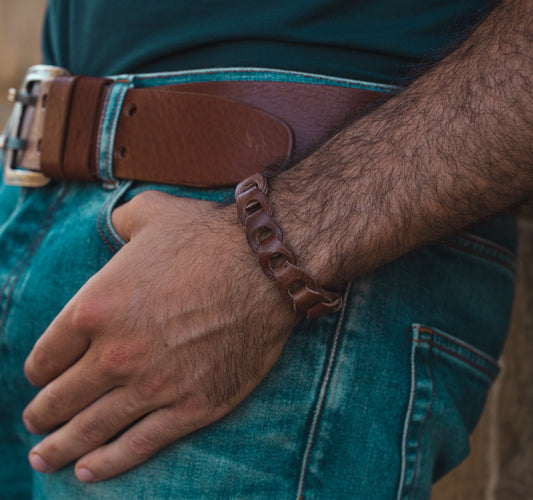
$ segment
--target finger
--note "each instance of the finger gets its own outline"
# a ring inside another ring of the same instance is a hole
[[[153,217],[160,216],[166,214],[175,219],[183,213],[200,213],[216,206],[216,203],[209,201],[178,197],[163,192],[152,190],[148,190],[137,195],[125,204],[121,205],[114,210],[111,215],[111,221],[113,226],[120,237],[127,242],[131,240],[142,228],[148,224]]]
[[[167,196],[171,200],[173,197],[165,193],[153,190],[149,190],[138,194],[129,201],[121,205],[114,209],[111,215],[111,219],[112,225],[118,234],[124,241],[128,242],[149,222],[150,218],[158,212],[158,207]]]
[[[98,481],[111,478],[124,472],[144,462],[161,449],[213,421],[218,417],[207,416],[193,419],[186,413],[179,410],[175,407],[169,407],[160,409],[146,416],[114,441],[107,445],[99,447],[78,461],[76,465],[75,472],[79,480],[86,482]]]
[[[40,434],[51,431],[59,425],[69,420],[80,411],[88,406],[118,384],[118,379],[114,377],[109,377],[96,367],[95,355],[88,352],[85,356],[42,389],[29,404],[24,411],[22,417],[25,425],[29,432]]]
[[[111,224],[121,239],[125,242],[129,242],[138,230],[145,225],[143,220],[146,215],[140,214],[143,218],[138,218],[139,216],[131,205],[131,202],[128,202],[117,207],[111,212]]]
[[[24,373],[29,382],[41,388],[56,377],[80,358],[89,347],[90,340],[83,330],[74,328],[73,309],[69,303],[50,325],[36,343],[27,358],[24,365]]]
[[[108,393],[52,434],[48,436],[31,450],[29,454],[29,461],[33,468],[39,472],[52,472],[61,468],[110,440],[129,425],[154,409],[157,403],[149,403],[145,400],[134,399],[131,392],[124,388],[116,388]]]

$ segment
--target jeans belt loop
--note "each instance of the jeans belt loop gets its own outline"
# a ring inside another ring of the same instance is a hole
[[[128,89],[133,87],[133,77],[130,77],[125,80],[117,81],[111,84],[103,106],[102,117],[99,125],[96,146],[96,163],[97,175],[105,184],[110,185],[116,184],[117,180],[113,173],[113,161],[115,157],[119,159],[126,156],[128,152],[126,147],[121,145],[115,146],[115,139],[117,126],[125,96]]]

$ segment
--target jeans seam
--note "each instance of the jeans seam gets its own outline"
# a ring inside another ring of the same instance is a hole
[[[420,445],[422,437],[422,433],[425,427],[427,421],[432,411],[435,397],[435,386],[433,374],[429,361],[430,359],[432,344],[428,342],[428,350],[426,358],[426,366],[430,377],[432,390],[430,403],[427,411],[419,431],[417,440],[416,455],[415,465],[409,490],[408,500],[411,500],[419,465],[420,453]],[[419,344],[420,340],[416,343]]]
[[[108,240],[102,228],[102,219],[105,218],[104,212],[110,202],[108,200],[107,202],[103,204],[98,215],[97,224],[98,231],[104,243],[110,250],[113,254],[117,252],[117,251]]]
[[[347,300],[351,291],[352,284],[350,283],[346,288],[343,299],[343,306],[339,314],[339,317],[333,338],[332,344],[321,380],[320,388],[314,409],[311,424],[308,430],[306,443],[301,466],[296,499],[299,500],[304,498],[303,494],[307,472],[311,458],[311,454],[315,443],[320,421],[324,408],[334,366],[343,329]]]
[[[398,484],[397,500],[401,500],[408,493],[407,499],[410,499],[413,491],[419,463],[420,445],[423,430],[432,410],[435,394],[435,388],[433,374],[429,364],[429,360],[431,349],[431,345],[426,341],[421,341],[419,334],[419,325],[413,325],[414,334],[412,342],[410,361],[411,371],[411,388],[409,396],[408,406],[405,418],[401,446],[401,457],[400,476]],[[428,347],[428,352],[426,355],[426,364],[431,380],[431,398],[430,403],[423,420],[417,438],[417,443],[415,452],[416,456],[414,468],[409,481],[406,481],[408,464],[407,463],[407,448],[408,442],[418,385],[416,355],[421,343],[425,343]]]
[[[2,288],[1,295],[9,288],[9,292],[6,296],[3,307],[2,315],[0,319],[0,339],[2,334],[12,296],[19,280],[24,270],[39,247],[44,237],[50,228],[54,217],[67,191],[65,184],[62,184],[58,190],[56,195],[51,201],[44,218],[35,232],[33,238],[24,251],[21,257],[7,278]],[[14,278],[11,284],[8,283]]]
[[[234,67],[228,68],[207,68],[200,70],[177,72],[172,72],[137,74],[125,74],[110,76],[117,83],[125,83],[132,80],[137,81],[144,81],[151,80],[184,78],[209,75],[232,74],[243,74],[258,75],[257,81],[277,81],[275,77],[279,76],[284,77],[288,76],[302,78],[308,83],[315,81],[317,85],[329,84],[335,86],[349,87],[380,91],[387,93],[395,93],[402,89],[398,86],[337,77],[333,76],[274,68]],[[271,78],[268,79],[261,77],[267,73]]]
[[[466,232],[459,234],[459,236],[470,241],[474,243],[488,248],[498,253],[506,255],[511,261],[516,262],[516,255],[510,250],[504,246],[488,239],[487,238],[483,238],[477,235]]]
[[[417,324],[418,331],[430,337],[423,340],[423,341],[433,346],[440,352],[446,353],[456,359],[463,361],[477,371],[487,376],[492,383],[494,381],[499,371],[498,363],[491,357],[474,346],[470,345],[440,331],[433,327]],[[456,346],[461,352],[453,351],[451,346]],[[442,344],[449,343],[449,347]]]
[[[115,253],[126,244],[115,234],[116,232],[108,218],[107,210],[110,206],[113,207],[125,194],[131,185],[131,182],[125,182],[124,184],[116,189],[114,194],[106,199],[99,212],[97,220],[97,225],[98,231],[103,241],[110,250]],[[104,226],[106,230],[104,233]]]
[[[481,372],[487,376],[492,383],[496,377],[488,371],[481,367],[477,365],[463,356],[435,343],[436,342],[428,341],[424,341],[429,345],[439,350],[448,354],[456,359],[458,359],[469,365],[476,370]]]
[[[516,273],[516,269],[512,265],[497,257],[489,255],[468,247],[455,242],[444,240],[446,241],[442,241],[443,245],[460,250],[485,260],[496,264],[500,266],[511,273],[514,280]]]

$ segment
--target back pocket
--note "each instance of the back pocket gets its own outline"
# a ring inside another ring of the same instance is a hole
[[[465,458],[469,451],[468,435],[473,429],[479,418],[485,402],[488,390],[499,372],[497,362],[487,354],[449,334],[430,326],[414,324],[412,328],[411,373],[411,387],[402,442],[402,467],[397,500],[429,498],[431,489],[431,478],[435,480],[447,472]]]

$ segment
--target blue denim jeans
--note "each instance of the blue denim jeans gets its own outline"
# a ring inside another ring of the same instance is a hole
[[[301,322],[291,336],[279,361],[254,393],[224,419],[173,444],[141,466],[114,479],[94,484],[83,484],[75,478],[72,466],[47,476],[30,470],[26,454],[39,438],[28,434],[21,421],[21,411],[36,392],[26,381],[21,368],[35,340],[84,282],[104,265],[124,244],[110,223],[112,208],[146,189],[162,189],[176,195],[224,201],[232,192],[190,189],[114,180],[109,168],[116,108],[128,87],[211,79],[247,79],[307,81],[318,84],[377,87],[359,82],[269,70],[208,70],[141,77],[123,77],[113,89],[100,131],[99,174],[103,182],[90,184],[53,182],[41,189],[22,189],[1,185],[0,190],[0,497],[47,499],[290,499],[427,499],[433,481],[459,463],[469,453],[468,435],[479,418],[488,389],[498,372],[497,360],[501,351],[511,308],[515,268],[515,226],[511,217],[499,217],[441,242],[413,252],[349,284],[344,291],[344,306],[339,313]]]

